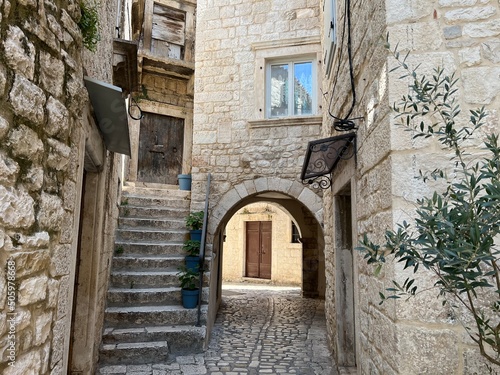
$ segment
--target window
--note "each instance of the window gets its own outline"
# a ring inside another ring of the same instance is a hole
[[[300,243],[300,234],[297,227],[293,221],[291,223],[291,235],[292,233],[291,243]]]
[[[308,59],[297,59],[285,61],[272,61],[267,63],[266,78],[266,83],[267,89],[266,102],[267,118],[298,116],[314,115],[316,106],[316,61],[310,58]]]
[[[332,63],[335,50],[336,38],[336,0],[325,0],[324,3],[323,10],[324,24],[323,57],[325,70],[325,74],[329,75],[331,70]]]
[[[152,32],[151,51],[159,55],[169,56],[169,58],[181,60],[184,59],[186,13],[182,11],[164,6],[158,3],[154,3],[152,19]]]

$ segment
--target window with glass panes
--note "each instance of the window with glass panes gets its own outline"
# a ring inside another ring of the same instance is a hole
[[[266,73],[267,94],[266,98],[267,104],[267,118],[277,117],[300,116],[315,114],[316,100],[316,83],[315,64],[312,59],[272,62],[268,63]]]

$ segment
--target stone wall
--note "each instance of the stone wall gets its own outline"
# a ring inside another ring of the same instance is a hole
[[[484,105],[488,113],[487,125],[469,145],[472,152],[478,152],[484,132],[500,132],[498,113],[500,106],[500,87],[497,80],[491,79],[500,75],[500,54],[498,38],[500,34],[500,4],[496,1],[432,1],[426,0],[415,6],[409,6],[402,12],[388,6],[387,23],[392,46],[398,42],[402,52],[410,51],[409,64],[413,67],[420,63],[419,73],[430,75],[437,66],[443,67],[447,73],[455,71],[460,80],[458,96],[462,114],[458,120],[458,126],[467,125],[469,110],[478,108]],[[386,317],[398,319],[397,335],[399,339],[401,356],[398,367],[399,373],[413,373],[424,370],[445,374],[459,374],[488,373],[485,362],[479,355],[477,348],[467,336],[460,323],[470,324],[469,319],[460,319],[461,313],[442,307],[434,291],[422,295],[408,303],[394,304],[395,311],[380,313]],[[411,203],[421,194],[430,195],[433,188],[422,184],[414,179],[420,169],[432,169],[434,164],[440,164],[446,156],[443,151],[437,149],[435,142],[410,142],[410,138],[400,129],[393,126],[391,130],[391,147],[393,151],[390,160],[392,175],[393,220],[399,222],[414,209]],[[406,83],[395,73],[389,75],[389,99],[391,103],[407,91]],[[399,267],[394,270],[394,277],[400,280],[407,275]],[[433,282],[426,275],[420,282],[423,288]],[[421,341],[424,336],[427,344],[415,346],[415,342]],[[388,67],[392,67],[394,62],[389,58]],[[411,358],[408,363],[403,362],[403,358]],[[436,371],[437,363],[441,367]]]
[[[193,87],[189,80],[146,73],[144,73],[142,80],[143,87],[147,88],[145,95],[147,100],[166,104],[184,108],[187,110],[192,110]]]
[[[213,180],[212,198],[214,202],[233,186],[245,180],[252,180],[262,176],[278,175],[283,179],[298,180],[308,140],[315,139],[319,134],[321,121],[318,117],[301,122],[265,122],[263,116],[263,108],[260,102],[265,94],[263,60],[258,54],[271,50],[285,40],[292,44],[301,44],[312,39],[315,47],[295,47],[294,53],[305,49],[308,53],[320,51],[319,40],[319,1],[284,1],[269,0],[254,2],[239,2],[230,4],[226,1],[205,1],[198,1],[197,15],[195,92],[192,171],[193,175],[193,198],[195,202],[204,200],[206,173],[211,172]]]
[[[347,186],[350,190],[354,219],[353,237],[356,241],[365,231],[376,241],[382,241],[385,229],[411,217],[415,200],[423,194],[430,194],[433,190],[416,179],[419,169],[434,169],[433,165],[441,165],[447,157],[434,141],[414,142],[408,133],[397,127],[389,107],[408,91],[408,83],[400,78],[400,72],[388,73],[395,63],[383,46],[386,32],[390,33],[391,46],[398,44],[401,55],[409,51],[408,64],[413,67],[420,63],[419,72],[429,76],[437,66],[443,66],[447,72],[456,71],[460,80],[458,96],[463,115],[459,122],[464,125],[469,110],[484,105],[489,114],[486,130],[500,132],[498,116],[500,87],[497,80],[499,69],[499,1],[479,1],[431,0],[409,1],[390,0],[352,3],[353,48],[357,102],[351,117],[362,117],[357,131],[358,153],[357,165],[343,164],[336,174],[340,180],[333,190],[333,195],[343,195]],[[356,348],[358,373],[395,374],[431,373],[436,374],[461,374],[488,373],[485,363],[452,312],[442,307],[434,292],[427,292],[410,301],[389,301],[380,306],[378,293],[391,285],[391,279],[403,280],[408,274],[388,263],[380,277],[373,277],[373,267],[366,264],[359,254],[354,253]],[[336,320],[340,313],[336,309],[334,297],[340,286],[335,286],[335,278],[340,266],[329,260],[335,248],[334,218],[337,207],[328,193],[325,199],[325,228],[327,248],[327,294],[326,307],[330,340],[336,354],[345,350],[338,347]],[[335,96],[332,102],[333,113],[343,116],[350,105],[350,94]],[[347,70],[342,68],[337,82],[338,92],[349,92],[350,83]],[[345,13],[343,5],[339,3],[337,14],[341,25]],[[325,79],[325,91],[330,91],[336,78]],[[421,288],[432,285],[427,274],[420,281]],[[328,125],[322,129],[325,135],[334,134]],[[471,143],[471,150],[479,145],[477,141]],[[347,63],[346,54],[341,53],[341,59]]]
[[[80,9],[77,1],[16,1],[0,0],[0,7],[0,179],[0,319],[0,372],[7,375],[18,374],[68,374],[71,320],[80,212],[80,204],[86,139],[96,126],[86,122],[88,97],[83,83],[82,38],[77,23],[80,17]],[[111,194],[99,193],[98,198],[103,208],[100,217],[112,219],[117,190],[117,159],[104,157],[99,175]],[[108,54],[93,56],[92,60],[104,62],[101,68],[97,62],[89,70],[94,77],[105,79],[111,77],[109,53],[113,49],[109,44],[102,49]],[[113,224],[104,219],[100,232],[103,245],[109,244],[114,232]],[[110,262],[106,263],[97,271],[100,287],[107,282]],[[103,27],[103,40],[112,40],[112,23]],[[105,293],[101,292],[98,304],[102,314]],[[99,341],[100,332],[90,339]],[[109,10],[102,8],[101,15]],[[101,26],[109,23],[103,19]]]
[[[258,203],[245,206],[236,213],[227,224],[224,248],[223,270],[222,277],[224,281],[233,282],[240,282],[244,280],[245,272],[245,256],[246,252],[245,225],[246,221],[272,221],[272,246],[271,279],[269,280],[272,284],[283,285],[295,285],[300,286],[302,282],[302,243],[291,243],[291,225],[292,221],[287,213],[282,210],[279,206],[265,203]]]
[[[304,55],[314,55],[321,61],[319,0],[304,0],[282,1],[274,0],[252,1],[198,0],[197,5],[193,126],[193,143],[191,169],[193,181],[192,186],[192,210],[202,209],[205,199],[207,174],[212,173],[208,242],[219,237],[231,215],[258,195],[271,191],[283,193],[282,199],[275,200],[296,204],[309,212],[305,214],[296,210],[295,214],[312,221],[304,226],[315,229],[307,235],[312,237],[304,247],[303,289],[308,296],[321,296],[325,286],[318,282],[323,263],[317,259],[322,256],[323,240],[315,240],[321,229],[318,222],[320,195],[303,186],[299,179],[308,141],[319,138],[321,126],[321,115],[292,119],[267,120],[264,115],[265,81],[265,62],[270,58]],[[218,293],[212,288],[210,300],[209,323],[214,319]],[[214,268],[221,264],[217,256],[218,244],[214,244],[214,250],[211,277],[216,279],[218,272]],[[322,95],[318,86],[317,96]]]

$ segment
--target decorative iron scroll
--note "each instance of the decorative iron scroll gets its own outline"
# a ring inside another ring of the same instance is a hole
[[[356,152],[355,140],[356,136],[355,132],[334,137],[309,142],[305,159],[301,175],[301,179],[304,184],[308,184],[315,188],[319,188],[326,189],[330,187],[332,183],[331,177],[329,177],[340,160],[346,160],[352,158]]]
[[[303,180],[303,184],[307,184],[311,186],[312,188],[317,189],[319,188],[324,189],[328,189],[332,184],[332,180],[329,176],[325,175],[324,176],[320,176],[308,179],[309,180]]]

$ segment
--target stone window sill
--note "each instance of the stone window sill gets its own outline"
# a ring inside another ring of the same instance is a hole
[[[322,124],[322,116],[308,116],[306,117],[296,117],[269,119],[258,120],[254,120],[248,121],[250,128],[280,127],[285,126],[318,125]]]

